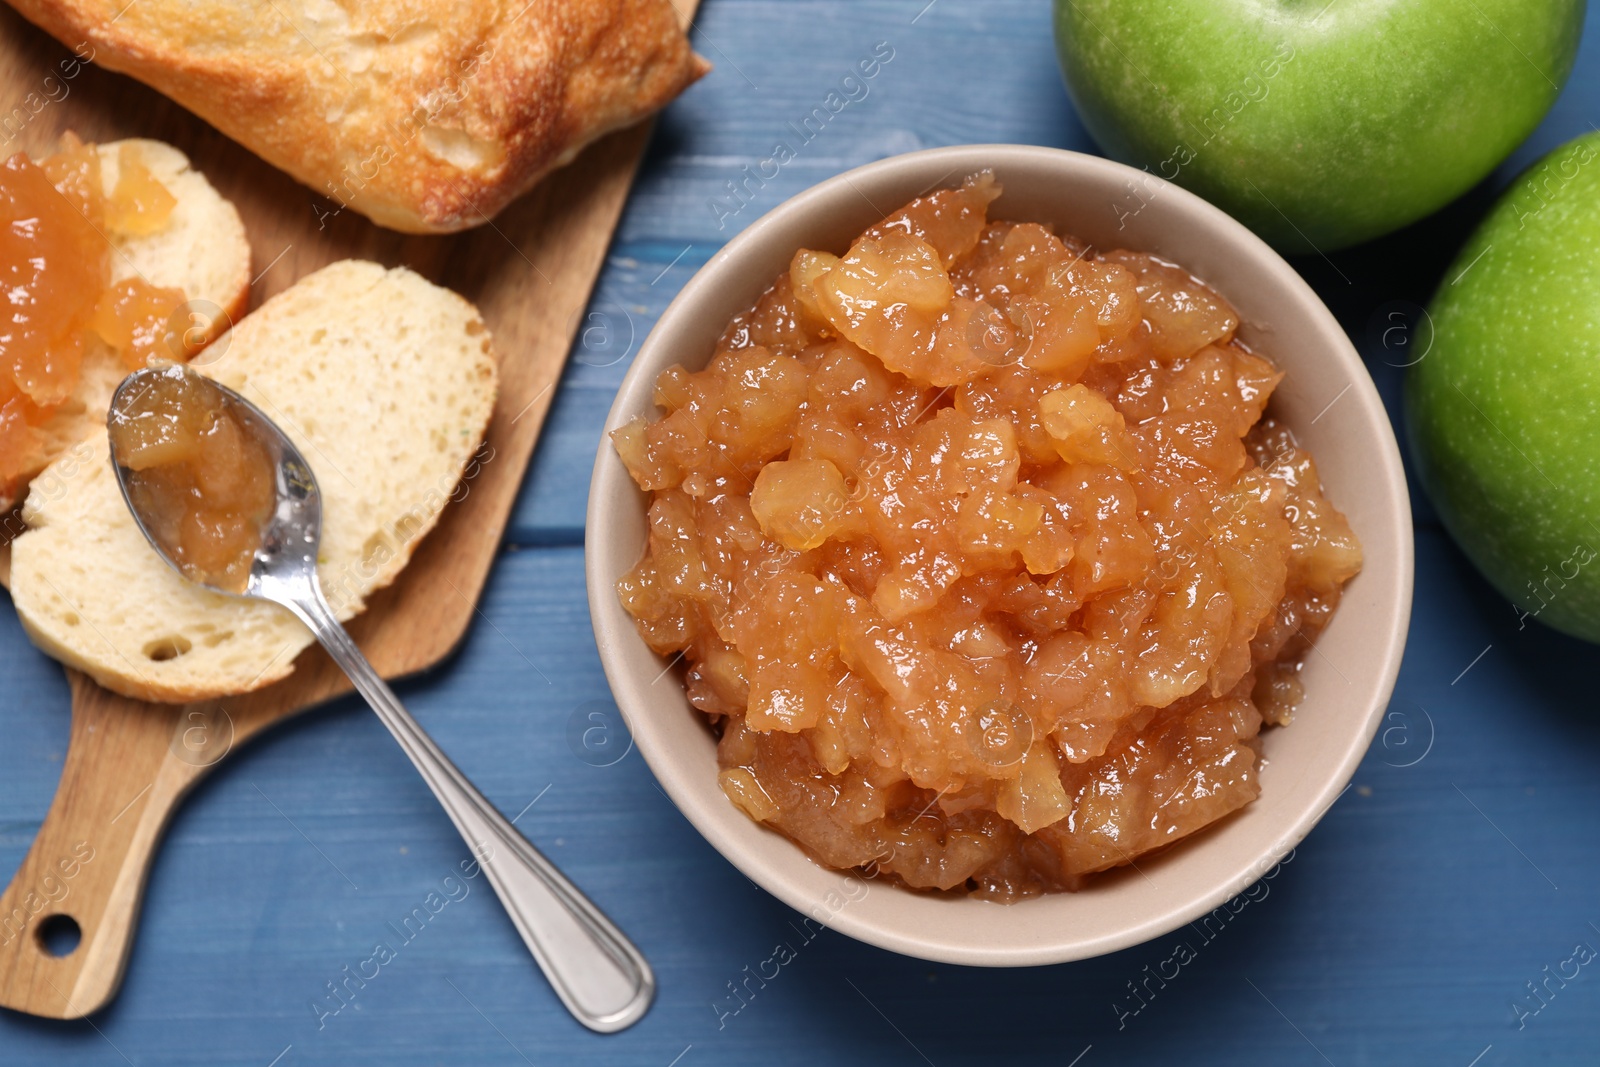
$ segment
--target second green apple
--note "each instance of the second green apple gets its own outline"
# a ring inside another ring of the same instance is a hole
[[[1514,182],[1447,270],[1430,307],[1434,338],[1410,370],[1406,385],[1406,419],[1418,473],[1446,527],[1485,576],[1515,606],[1519,631],[1531,620],[1600,643],[1600,300],[1600,133],[1591,133],[1553,151]]]

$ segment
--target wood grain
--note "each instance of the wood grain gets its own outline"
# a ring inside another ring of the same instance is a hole
[[[149,136],[177,145],[242,212],[259,276],[252,285],[252,306],[330,262],[353,257],[409,267],[475,301],[490,326],[501,362],[501,389],[479,470],[394,586],[376,595],[350,629],[378,669],[391,678],[435,666],[451,652],[469,626],[559,376],[649,134],[648,125],[622,131],[599,142],[493,221],[467,233],[445,237],[404,235],[383,230],[292,181],[151,89],[88,65],[64,81],[72,52],[0,6],[0,117],[25,115],[2,130],[4,152],[48,153],[68,128],[90,141]],[[69,670],[73,706],[70,741],[57,794],[28,855],[0,903],[0,1006],[55,1019],[90,1015],[114,998],[132,949],[144,887],[166,825],[188,789],[238,745],[270,725],[350,689],[346,677],[315,647],[302,655],[291,678],[248,696],[185,706],[146,704],[112,694]],[[83,931],[80,947],[62,958],[50,955],[38,933],[53,916],[68,916]]]

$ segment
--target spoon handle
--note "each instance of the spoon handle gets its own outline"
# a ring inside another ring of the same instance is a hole
[[[655,994],[655,978],[647,961],[627,937],[504,817],[469,781],[411,716],[336,619],[313,578],[309,593],[303,587],[279,600],[296,612],[349,677],[411,759],[468,844],[527,945],[564,1004],[582,1024],[603,1034],[625,1029],[643,1016]]]

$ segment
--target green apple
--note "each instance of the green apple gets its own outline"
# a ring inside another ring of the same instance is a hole
[[[1285,251],[1329,251],[1389,232],[1441,208],[1483,178],[1533,130],[1556,98],[1572,66],[1582,27],[1584,0],[1055,0],[1055,37],[1066,84],[1090,133],[1111,156],[1188,187],[1228,211]],[[1131,187],[1126,210],[1135,211],[1154,191]]]
[[[1588,134],[1554,151],[1518,178],[1481,225],[1445,275],[1431,305],[1433,344],[1411,370],[1406,385],[1406,423],[1422,480],[1446,527],[1491,583],[1518,606],[1521,626],[1531,618],[1590,641],[1600,641],[1600,134]]]

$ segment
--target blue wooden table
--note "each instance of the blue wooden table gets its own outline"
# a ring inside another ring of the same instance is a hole
[[[705,0],[694,41],[717,69],[665,113],[613,248],[482,606],[484,617],[450,664],[401,688],[410,706],[469,775],[641,943],[661,977],[660,1000],[640,1026],[612,1038],[586,1033],[563,1012],[483,881],[454,881],[464,847],[404,758],[366,708],[346,699],[275,732],[234,757],[199,788],[174,824],[152,879],[135,955],[120,1000],[92,1021],[58,1024],[0,1012],[0,1064],[276,1065],[569,1064],[1025,1064],[1495,1064],[1600,1062],[1600,966],[1575,963],[1600,949],[1600,722],[1594,708],[1593,649],[1519,619],[1475,574],[1418,499],[1416,605],[1405,663],[1386,726],[1347,792],[1277,876],[1171,982],[1145,983],[1173,952],[1168,938],[1090,962],[999,972],[926,964],[822,933],[736,1014],[721,1018],[712,1005],[792,932],[793,913],[738,874],[678,815],[620,732],[609,749],[580,740],[592,713],[617,723],[590,633],[582,573],[584,495],[604,413],[634,351],[675,291],[730,236],[789,195],[847,168],[917,147],[1008,140],[1093,151],[1055,71],[1047,0]],[[1406,353],[1389,327],[1409,321],[1492,196],[1521,166],[1600,119],[1600,28],[1592,20],[1571,83],[1540,130],[1487,184],[1439,216],[1363,250],[1297,263],[1344,322],[1394,408]],[[0,622],[0,877],[10,877],[32,840],[55,787],[67,734],[67,691],[59,668],[32,649],[7,609]],[[893,51],[877,76],[746,205],[731,211],[725,184],[762,159],[874,49]],[[329,993],[383,941],[397,948],[377,976],[335,1000]],[[432,891],[448,903],[405,940],[395,932]]]

